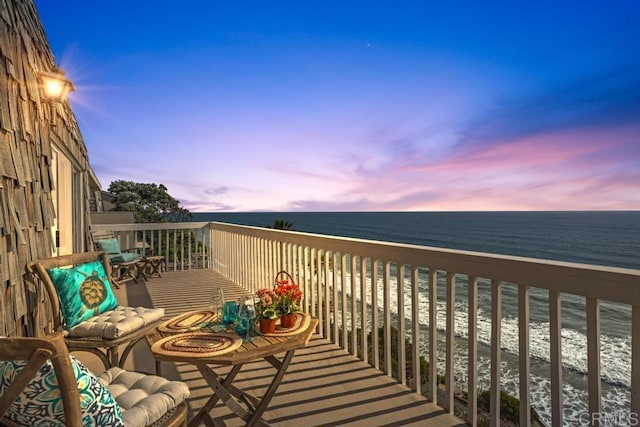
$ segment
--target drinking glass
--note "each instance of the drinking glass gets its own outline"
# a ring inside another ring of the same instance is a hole
[[[221,288],[215,287],[212,292],[209,303],[209,307],[215,314],[216,323],[222,321],[222,310],[224,303],[224,293]]]
[[[225,325],[231,325],[237,320],[238,316],[238,305],[236,301],[228,301],[224,303],[222,311],[222,320]]]
[[[252,328],[254,320],[256,316],[255,302],[252,297],[247,297],[241,300],[238,312],[238,316],[242,324],[245,329],[245,340],[250,342],[250,332]]]

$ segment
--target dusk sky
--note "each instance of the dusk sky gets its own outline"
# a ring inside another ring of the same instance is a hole
[[[617,210],[640,210],[640,2],[635,0],[602,2],[354,1],[137,1],[35,0],[37,8],[56,59],[77,88],[69,97],[89,152],[90,161],[105,191],[114,179],[162,184],[191,212],[275,210],[280,211]]]

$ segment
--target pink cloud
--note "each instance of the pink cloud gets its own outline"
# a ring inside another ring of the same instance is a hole
[[[640,156],[637,142],[640,138],[639,127],[623,128],[557,132],[472,148],[456,152],[451,156],[434,163],[415,164],[410,156],[401,156],[377,168],[357,171],[355,188],[339,193],[335,198],[343,201],[358,200],[358,204],[372,210],[563,210],[640,209]]]

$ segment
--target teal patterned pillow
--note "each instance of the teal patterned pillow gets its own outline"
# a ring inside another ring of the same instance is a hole
[[[47,270],[56,289],[60,302],[62,314],[67,328],[71,328],[79,323],[103,312],[117,308],[118,303],[112,291],[108,277],[101,262],[97,260],[69,268],[53,268]]]
[[[28,426],[65,426],[65,420],[62,399],[53,367],[49,359],[43,366],[9,408],[5,416],[12,421],[18,424]],[[80,396],[83,426],[124,426],[121,409],[109,391],[102,382],[74,357],[70,355],[73,370],[77,380]],[[0,395],[6,390],[26,363],[25,361],[2,361],[0,365]]]

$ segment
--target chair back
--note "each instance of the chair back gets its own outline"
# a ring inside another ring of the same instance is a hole
[[[49,269],[58,267],[73,266],[97,260],[101,260],[103,266],[108,277],[112,278],[111,264],[106,253],[95,251],[93,252],[78,253],[42,259],[29,262],[26,267],[27,272],[33,274],[42,281],[48,296],[51,305],[53,318],[53,329],[57,331],[63,323],[59,300],[55,287],[47,271]]]
[[[146,250],[151,246],[142,241],[137,241],[135,232],[126,232],[125,239],[128,243],[129,238],[133,238],[134,242],[135,242],[133,247],[121,247],[121,240],[122,236],[120,233],[120,237],[116,237],[116,234],[110,230],[92,230],[90,231],[93,249],[97,251],[107,251],[109,256],[117,255],[121,255],[124,253],[134,253],[138,255],[144,254]],[[106,242],[115,241],[115,245],[111,244],[104,246],[105,240]]]
[[[60,390],[65,417],[65,425],[74,427],[82,425],[82,420],[79,391],[66,344],[61,333],[56,332],[41,338],[18,337],[13,338],[5,337],[0,338],[0,360],[26,361],[26,364],[8,387],[0,396],[0,421],[4,422],[3,418],[11,405],[22,391],[34,377],[47,360],[51,361]]]
[[[115,248],[114,254],[123,252],[120,246],[119,240],[111,230],[91,230],[90,232],[93,248],[93,250],[98,251],[103,251],[100,245],[99,241],[108,241],[115,240],[117,243],[116,247],[112,248],[112,252]]]
[[[94,242],[98,240],[109,239],[116,238],[114,233],[110,230],[94,230],[92,229],[90,233],[92,238]]]

